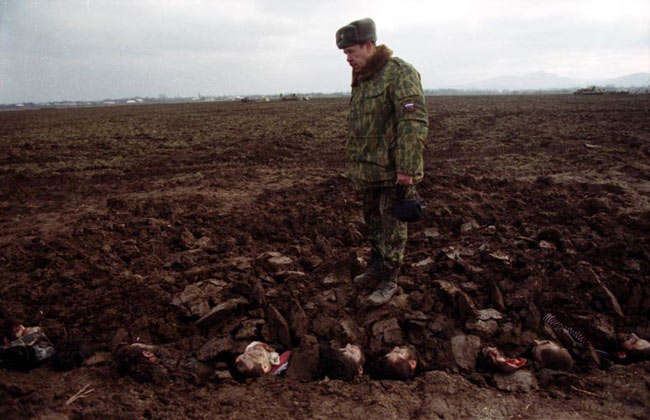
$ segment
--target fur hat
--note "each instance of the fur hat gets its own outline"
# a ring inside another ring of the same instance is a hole
[[[354,21],[349,24],[342,27],[336,33],[336,44],[339,49],[343,49],[353,45],[362,44],[368,41],[377,42],[375,22],[372,19],[368,18],[358,20]]]

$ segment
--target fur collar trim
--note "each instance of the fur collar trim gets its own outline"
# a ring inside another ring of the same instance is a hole
[[[363,69],[357,72],[353,71],[352,78],[352,85],[353,87],[357,85],[361,82],[370,79],[380,71],[392,57],[393,51],[383,44],[378,46],[374,54],[366,64]]]

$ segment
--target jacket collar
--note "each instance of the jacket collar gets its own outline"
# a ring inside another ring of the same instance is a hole
[[[352,87],[356,86],[361,82],[371,78],[383,69],[383,68],[390,59],[393,52],[386,46],[382,44],[378,46],[374,54],[360,71],[353,71],[352,78]]]

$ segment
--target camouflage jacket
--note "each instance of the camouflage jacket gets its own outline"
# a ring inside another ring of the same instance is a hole
[[[397,172],[413,176],[416,183],[423,178],[423,145],[427,136],[428,124],[428,116],[419,73],[409,64],[398,58],[392,57],[392,51],[382,44],[361,73],[353,73],[351,104],[347,119],[349,135],[346,147],[346,175],[359,188],[395,185]]]

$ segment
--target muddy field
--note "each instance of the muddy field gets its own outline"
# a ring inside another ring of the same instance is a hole
[[[0,112],[0,339],[10,340],[12,325],[40,326],[60,353],[73,355],[69,365],[49,362],[26,372],[0,368],[0,416],[4,419],[344,418],[503,419],[646,419],[650,408],[650,361],[596,364],[592,356],[577,357],[570,372],[542,370],[529,359],[533,339],[548,338],[541,319],[549,312],[586,335],[595,348],[613,355],[618,349],[615,333],[628,331],[650,340],[650,97],[505,96],[501,97],[428,97],[430,132],[425,151],[425,179],[418,189],[428,204],[425,219],[412,225],[397,296],[385,308],[369,309],[349,281],[364,268],[368,257],[359,197],[342,177],[346,99],[274,103],[210,103],[9,112]],[[400,344],[414,344],[421,358],[416,376],[407,382],[378,379],[372,370],[351,382],[314,379],[314,345],[334,338],[361,344],[370,358]],[[256,338],[295,352],[287,375],[239,381],[228,372],[235,354]],[[136,342],[160,346],[159,370],[154,376],[121,375],[114,359],[119,348]],[[477,351],[488,344],[530,362],[515,375],[496,374],[476,360]],[[480,322],[486,308],[499,311],[491,322]]]

